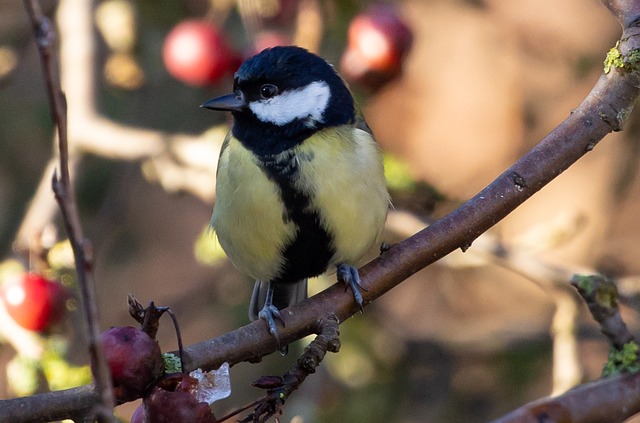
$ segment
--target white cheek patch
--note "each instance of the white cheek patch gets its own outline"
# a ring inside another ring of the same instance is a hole
[[[285,125],[296,119],[308,120],[308,126],[314,126],[315,122],[322,122],[323,118],[323,114],[328,104],[330,97],[330,90],[326,82],[320,81],[315,81],[301,89],[285,91],[274,97],[266,100],[253,101],[249,103],[249,107],[259,120],[272,123],[279,126]]]

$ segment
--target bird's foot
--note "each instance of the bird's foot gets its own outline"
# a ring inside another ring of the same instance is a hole
[[[337,265],[337,274],[338,280],[345,284],[345,289],[351,288],[355,300],[359,307],[361,312],[363,312],[364,302],[361,290],[366,291],[366,289],[361,285],[361,281],[357,268],[344,264]]]
[[[257,317],[267,322],[269,331],[276,341],[279,349],[281,353],[286,354],[287,347],[281,347],[277,329],[276,320],[279,320],[282,325],[285,326],[284,321],[278,308],[273,305],[269,303],[265,303],[264,307],[260,310]]]
[[[389,243],[383,242],[380,246],[380,255],[381,255],[390,250],[394,245],[393,243]]]

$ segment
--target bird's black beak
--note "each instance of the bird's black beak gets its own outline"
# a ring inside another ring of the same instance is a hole
[[[247,109],[247,103],[244,98],[243,94],[229,94],[209,100],[202,104],[200,107],[214,110],[223,111],[242,112]]]

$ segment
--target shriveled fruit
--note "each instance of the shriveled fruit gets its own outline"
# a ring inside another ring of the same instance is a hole
[[[164,363],[160,349],[156,341],[151,338],[148,334],[139,329],[128,327],[113,327],[101,334],[100,339],[113,382],[114,396],[118,402],[130,401],[142,396],[149,387],[162,375],[164,368]]]
[[[215,423],[215,418],[208,404],[197,400],[193,392],[199,380],[185,374],[174,374],[164,379],[152,388],[148,396],[144,398],[144,405],[147,419],[151,422],[158,423]]]

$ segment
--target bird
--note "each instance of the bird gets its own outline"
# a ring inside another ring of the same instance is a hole
[[[357,267],[365,255],[379,242],[390,205],[381,152],[347,85],[332,65],[319,56],[298,46],[279,46],[266,49],[245,60],[234,75],[233,92],[204,102],[201,107],[212,110],[231,112],[233,123],[222,145],[217,169],[216,198],[210,223],[223,250],[236,268],[256,281],[250,303],[250,320],[264,319],[280,347],[276,320],[284,325],[280,310],[307,298],[307,278],[318,276],[335,267],[338,280],[350,288],[359,307],[363,308],[362,286]]]

